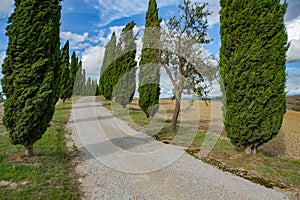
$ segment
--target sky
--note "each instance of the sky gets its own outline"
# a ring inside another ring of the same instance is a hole
[[[113,30],[119,35],[123,27],[129,22],[134,20],[136,24],[136,30],[143,29],[145,22],[145,15],[148,4],[148,0],[65,0],[60,4],[62,5],[61,28],[61,46],[63,46],[66,40],[70,40],[70,55],[74,50],[83,63],[87,75],[95,79],[99,78],[102,61],[105,50],[105,46],[109,40]],[[287,0],[288,6],[285,21],[290,47],[287,53],[287,62],[286,66],[287,80],[286,88],[287,94],[291,95],[300,94],[300,0]],[[209,44],[204,47],[211,55],[218,55],[220,44],[219,27],[220,29],[219,18],[219,0],[207,0],[209,11],[214,12],[208,19],[209,27],[208,36],[214,40]],[[2,65],[5,53],[7,47],[8,39],[5,35],[5,29],[8,16],[12,13],[14,0],[0,0],[0,65]],[[176,13],[178,6],[184,0],[157,0],[159,11],[159,16],[165,21]],[[163,79],[162,88],[162,93],[167,96],[170,91],[171,87],[169,82]],[[214,84],[211,96],[220,95],[218,84]],[[138,49],[141,49],[141,39],[138,40]]]

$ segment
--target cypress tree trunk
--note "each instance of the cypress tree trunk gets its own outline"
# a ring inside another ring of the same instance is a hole
[[[244,148],[244,153],[248,155],[256,154],[257,152],[257,147],[255,146],[249,145],[245,145]]]
[[[33,145],[31,144],[27,144],[29,145],[25,145],[25,156],[31,157],[33,154]]]

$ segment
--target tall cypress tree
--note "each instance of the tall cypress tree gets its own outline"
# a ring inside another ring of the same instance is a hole
[[[122,105],[123,108],[132,101],[135,92],[136,86],[136,70],[137,62],[135,61],[136,53],[136,48],[135,37],[133,31],[133,29],[135,25],[136,24],[132,21],[132,22],[128,23],[124,29],[123,29],[120,41],[123,47],[122,49],[123,55],[121,55],[119,60],[118,65],[121,69],[119,70],[118,81],[117,85],[114,87],[114,91],[113,96],[115,99],[115,101]]]
[[[220,19],[221,27],[220,72],[223,82],[223,91],[225,98],[225,129],[232,143],[238,146],[244,147],[247,154],[256,153],[257,147],[268,141],[277,135],[281,127],[283,116],[286,110],[285,99],[285,80],[286,82],[285,67],[286,59],[285,55],[288,48],[287,41],[287,36],[284,23],[284,17],[287,7],[287,3],[280,4],[280,0],[220,0],[221,8]]]
[[[128,99],[123,101],[122,105],[127,104],[133,99],[131,98],[127,98],[132,92],[132,88],[135,87],[135,77],[133,81],[132,77],[135,76],[135,72],[134,67],[136,66],[133,57],[135,57],[136,49],[136,45],[134,41],[133,34],[132,30],[135,25],[135,22],[129,22],[126,26],[122,31],[119,41],[115,49],[114,55],[115,55],[114,59],[111,64],[107,66],[102,76],[103,77],[103,81],[102,85],[103,89],[103,96],[107,99],[111,101],[114,95],[118,102],[120,98],[124,99]],[[127,74],[128,78],[128,88],[121,87],[115,88],[120,80],[123,75],[130,71],[131,72]],[[114,93],[114,89],[119,90],[120,94],[117,94],[116,90]]]
[[[59,84],[60,76],[59,72],[60,62],[60,40],[59,36],[60,30],[60,10],[61,12],[60,0],[39,1],[37,0],[19,0],[15,2],[15,8],[13,14],[9,17],[7,29],[7,34],[9,41],[4,62],[2,68],[2,72],[4,75],[2,82],[3,91],[7,98],[4,107],[4,113],[3,122],[9,133],[13,144],[20,144],[25,146],[25,155],[32,156],[33,144],[40,139],[46,130],[53,115],[57,98],[59,95]]]
[[[86,89],[84,90],[86,91],[85,96],[93,96],[95,95],[91,93],[93,93],[92,90],[92,82],[91,77],[88,77],[87,81],[85,85]]]
[[[70,80],[69,79],[69,75],[70,71],[69,66],[70,66],[69,59],[70,61],[69,50],[69,41],[67,41],[64,46],[61,52],[61,81],[60,87],[61,85],[60,92],[60,97],[64,102],[67,98],[68,100],[68,85]]]
[[[140,66],[139,77],[139,105],[146,115],[150,120],[155,114],[158,110],[160,90],[159,84],[160,80],[160,70],[159,65],[160,55],[159,50],[160,30],[159,32],[161,20],[158,16],[158,12],[156,0],[150,0],[149,2],[148,9],[146,15],[146,19],[145,30],[143,38],[143,44],[141,58],[139,66]]]
[[[82,63],[80,60],[78,63],[78,59],[76,56],[75,64],[78,69],[75,78],[73,90],[73,95],[77,95],[78,96],[83,95],[82,93],[84,90],[85,85],[84,81],[83,72]]]
[[[91,77],[88,77],[88,78],[85,85],[85,96],[97,96],[97,80],[92,80]]]
[[[116,36],[115,32],[113,32],[110,40],[106,46],[105,52],[102,65],[100,74],[99,87],[99,94],[102,95],[104,94],[104,77],[103,75],[106,69],[113,61],[115,57],[116,41]]]
[[[70,65],[69,78],[67,90],[68,92],[68,98],[71,98],[72,94],[73,96],[73,91],[75,83],[76,77],[78,73],[78,71],[80,67],[78,63],[78,57],[77,57],[75,52],[73,52],[71,56],[71,61]]]
[[[86,86],[85,88],[86,82],[86,74],[85,69],[82,69],[81,84],[81,90],[80,94],[83,96],[86,96]],[[82,61],[81,64],[82,66]]]

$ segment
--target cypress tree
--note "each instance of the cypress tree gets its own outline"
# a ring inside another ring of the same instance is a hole
[[[77,57],[75,52],[73,52],[71,56],[70,70],[69,73],[68,90],[67,88],[68,94],[68,98],[71,98],[72,94],[73,96],[73,91],[74,87],[77,74],[80,67],[78,63],[78,57]]]
[[[103,95],[107,100],[112,100],[113,96],[116,96],[115,100],[124,99],[128,99],[123,101],[127,104],[132,100],[133,97],[127,98],[132,92],[132,88],[135,87],[135,80],[133,81],[132,77],[135,76],[135,70],[133,68],[135,67],[135,61],[132,61],[132,57],[135,57],[136,49],[136,45],[133,38],[132,34],[132,30],[135,24],[134,22],[129,22],[126,26],[122,31],[119,42],[115,49],[114,55],[115,55],[114,59],[111,64],[107,66],[102,76],[103,81],[102,85],[103,89]],[[131,83],[125,83],[128,84],[127,92],[126,89],[118,86],[115,90],[120,89],[120,96],[117,97],[117,92],[113,93],[114,90],[123,75],[124,75],[131,70],[129,69],[133,69],[130,73],[127,74],[127,75]]]
[[[85,95],[83,94],[85,85],[83,74],[82,62],[80,60],[78,63],[78,59],[76,56],[75,64],[78,69],[76,74],[74,83],[73,92],[74,95],[78,96]]]
[[[94,94],[92,94],[92,81],[90,77],[88,77],[86,84],[86,90],[85,88],[86,94],[84,95],[89,96],[94,96]]]
[[[160,80],[160,70],[159,66],[160,54],[159,52],[160,28],[161,19],[158,18],[158,12],[156,0],[149,0],[148,9],[146,15],[146,19],[145,30],[143,38],[143,44],[141,58],[139,66],[140,66],[139,77],[139,105],[149,119],[150,121],[158,110],[160,90],[159,84]]]
[[[99,88],[98,90],[99,87],[96,79],[94,84],[95,84],[94,96],[98,96],[99,94]]]
[[[103,74],[102,78],[103,82],[102,81],[103,92],[103,96],[108,100],[112,100],[112,95],[114,87],[117,83],[118,81],[119,73],[118,69],[119,69],[120,58],[117,58],[108,66]]]
[[[9,39],[6,55],[2,68],[2,72],[4,76],[2,83],[4,93],[7,98],[4,105],[4,112],[3,121],[5,126],[8,131],[13,144],[20,144],[25,146],[25,155],[32,156],[33,144],[40,139],[46,130],[53,115],[57,98],[59,96],[60,64],[60,40],[59,36],[60,30],[60,14],[61,8],[59,0],[42,1],[34,0],[20,0],[15,2],[15,8],[13,14],[9,17],[6,36],[7,35]]]
[[[64,103],[67,98],[68,100],[68,93],[69,75],[70,71],[69,67],[70,63],[69,62],[70,58],[69,53],[69,41],[67,41],[64,46],[61,52],[61,82],[60,87],[61,85],[60,92],[60,97]]]
[[[104,94],[104,73],[106,69],[113,61],[115,57],[116,43],[116,36],[115,32],[113,32],[110,40],[106,46],[105,52],[102,65],[100,74],[99,87],[99,94],[102,95]]]
[[[221,27],[220,72],[223,82],[223,91],[225,98],[225,129],[229,138],[233,144],[245,148],[245,152],[249,154],[255,154],[257,147],[275,137],[278,133],[281,127],[284,114],[286,110],[285,97],[285,80],[286,82],[285,67],[286,59],[285,55],[288,48],[287,41],[287,34],[285,30],[284,17],[287,7],[287,3],[280,4],[280,0],[220,0],[221,8],[220,19]]]
[[[88,77],[88,78],[85,85],[85,96],[97,96],[97,82],[96,80],[92,80],[91,77]]]
[[[85,69],[82,69],[81,84],[81,93],[80,91],[81,96],[86,96],[86,86],[85,88],[86,82],[86,74]],[[82,66],[82,61],[81,64]]]
[[[119,67],[121,67],[118,82],[114,89],[114,93],[113,96],[115,99],[115,101],[122,105],[123,108],[132,101],[135,92],[136,86],[136,70],[137,62],[135,61],[136,53],[136,45],[133,30],[135,24],[132,20],[132,22],[128,23],[126,27],[123,29],[122,34],[120,39],[123,47],[122,51],[124,52],[124,53],[119,60]]]

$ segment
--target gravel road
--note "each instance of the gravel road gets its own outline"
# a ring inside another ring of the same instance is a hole
[[[289,199],[283,194],[271,189],[269,189],[226,172],[223,172],[189,155],[180,147],[164,144],[156,141],[143,133],[137,132],[131,128],[124,122],[113,117],[110,111],[103,107],[102,104],[96,101],[95,97],[84,97],[73,103],[72,114],[69,123],[69,127],[73,130],[72,138],[74,143],[80,151],[80,157],[76,158],[79,161],[76,170],[80,176],[81,188],[83,192],[83,199],[97,199],[101,200],[110,199],[137,199],[165,199],[236,199]]]

